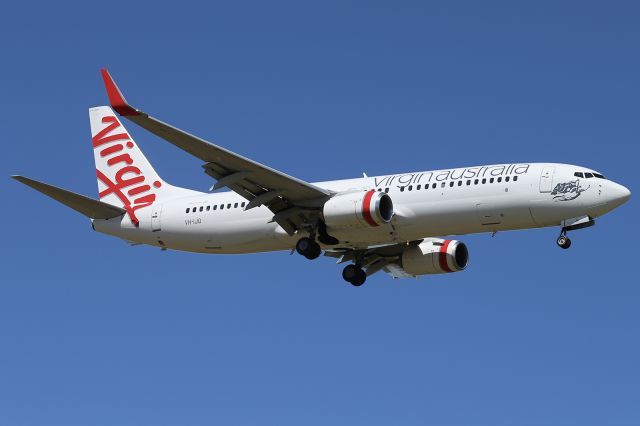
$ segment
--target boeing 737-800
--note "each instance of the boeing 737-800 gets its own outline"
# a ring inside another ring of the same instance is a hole
[[[547,163],[519,163],[478,166],[309,183],[268,167],[180,130],[130,106],[107,71],[103,69],[102,74],[111,106],[94,107],[89,112],[100,201],[21,176],[14,178],[91,218],[94,230],[130,241],[169,249],[214,254],[293,250],[309,259],[316,259],[323,253],[347,264],[342,273],[344,279],[357,287],[370,275],[383,270],[395,278],[462,271],[467,266],[469,255],[465,243],[440,236],[559,226],[558,245],[566,250],[571,244],[566,232],[592,226],[596,218],[618,207],[630,198],[630,190],[591,169],[574,165]],[[202,160],[204,172],[216,180],[209,192],[200,192],[170,185],[159,176],[122,124],[116,113]],[[231,191],[217,193],[223,187]]]

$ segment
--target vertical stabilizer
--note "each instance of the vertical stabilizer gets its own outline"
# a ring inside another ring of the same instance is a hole
[[[181,189],[172,186],[163,181],[151,165],[110,107],[103,106],[92,108],[89,111],[99,196],[101,201],[125,209],[133,224],[138,226],[139,221],[136,215],[136,210],[153,205],[160,198],[169,196]]]

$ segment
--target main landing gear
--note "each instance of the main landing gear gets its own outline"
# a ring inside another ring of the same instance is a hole
[[[567,229],[563,228],[560,235],[557,239],[557,245],[563,249],[568,249],[571,245],[571,241],[567,235]]]
[[[321,247],[313,238],[307,237],[303,237],[298,240],[295,249],[299,254],[310,260],[318,258],[321,253]],[[342,275],[345,281],[349,282],[354,286],[360,286],[365,283],[367,276],[366,272],[360,267],[353,264],[348,264],[343,270]]]
[[[367,276],[365,271],[361,268],[353,264],[348,264],[343,270],[342,275],[345,281],[350,283],[355,286],[361,286],[366,280]]]
[[[310,260],[318,258],[321,253],[321,247],[312,237],[303,237],[298,240],[295,248],[296,252]],[[354,264],[349,264],[343,269],[342,276],[344,280],[357,287],[365,283],[367,276],[366,272],[361,267]]]
[[[296,251],[301,255],[305,257],[310,260],[315,259],[319,257],[321,253],[321,248],[319,244],[313,239],[308,237],[302,237],[296,244]]]

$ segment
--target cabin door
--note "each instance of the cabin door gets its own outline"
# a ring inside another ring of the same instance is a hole
[[[542,169],[539,186],[539,191],[542,193],[548,193],[552,191],[552,187],[554,171],[554,167],[548,166]]]

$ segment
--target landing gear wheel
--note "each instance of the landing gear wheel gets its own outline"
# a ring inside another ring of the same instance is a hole
[[[358,268],[358,272],[356,276],[351,282],[351,284],[357,287],[362,285],[365,283],[367,276],[364,270]]]
[[[562,235],[558,237],[557,242],[558,246],[562,248],[563,249],[568,249],[571,245],[571,241],[566,235]]]
[[[321,253],[321,248],[319,244],[312,239],[307,237],[302,237],[296,244],[296,251],[303,256],[310,260],[315,259],[319,257]]]
[[[313,241],[313,245],[312,245],[310,250],[305,256],[307,259],[312,260],[318,258],[321,254],[322,250],[319,244]]]
[[[350,283],[355,286],[361,286],[365,282],[367,277],[366,273],[363,269],[356,266],[356,265],[351,264],[346,266],[343,270],[342,275],[344,280]]]

